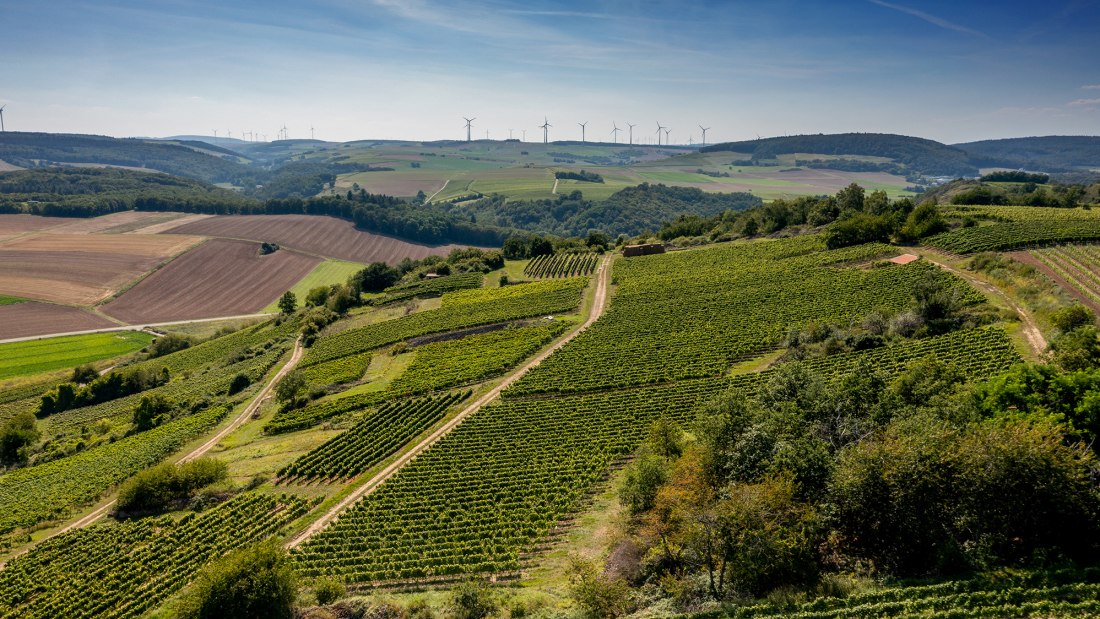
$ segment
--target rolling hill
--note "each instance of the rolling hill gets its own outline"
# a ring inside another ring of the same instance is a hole
[[[1100,169],[1100,136],[1041,136],[978,141],[953,145],[966,152],[979,167],[1009,167],[1048,172],[1068,172],[1080,170]]]
[[[891,159],[905,170],[931,176],[975,176],[979,172],[965,151],[932,140],[893,134],[859,133],[824,134],[766,138],[747,141],[722,143],[702,148],[702,152],[722,152],[727,151],[749,155],[753,161],[775,159],[778,155],[797,154],[819,154],[840,157],[879,157]]]

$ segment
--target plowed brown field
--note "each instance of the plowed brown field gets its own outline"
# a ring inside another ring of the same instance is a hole
[[[78,305],[91,305],[109,296],[144,273],[198,242],[195,237],[168,237],[157,235],[124,235],[52,234],[32,235],[14,239],[0,246],[0,294]]]
[[[184,213],[149,211],[122,211],[93,218],[72,220],[72,222],[51,230],[50,233],[80,234],[117,234],[135,231],[144,227],[180,219],[186,215]]]
[[[0,240],[31,231],[41,230],[57,226],[73,221],[72,219],[52,217],[45,217],[22,214],[0,214]]]
[[[411,243],[394,238],[357,230],[351,222],[325,216],[297,215],[234,215],[213,217],[189,223],[167,230],[166,234],[183,234],[274,242],[281,246],[327,257],[365,263],[383,261],[394,264],[405,258],[419,259],[431,255],[445,255],[459,245],[430,246]]]
[[[0,306],[0,340],[7,339],[115,327],[114,323],[81,309],[37,302],[25,302]]]
[[[259,244],[252,242],[217,239],[207,242],[171,262],[101,308],[104,313],[130,323],[161,322],[247,314],[257,312],[289,289],[321,261],[317,258],[283,249],[266,256],[259,256]]]

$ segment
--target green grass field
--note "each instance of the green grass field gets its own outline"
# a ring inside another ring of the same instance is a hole
[[[0,344],[0,379],[36,374],[70,367],[131,353],[147,345],[153,340],[153,336],[143,332],[125,331],[82,335]]]
[[[0,306],[19,303],[25,301],[25,299],[10,296],[0,295]]]
[[[297,299],[300,306],[308,293],[312,288],[346,282],[349,277],[366,266],[362,264],[353,262],[334,260],[327,260],[317,265],[312,271],[291,288]],[[277,299],[262,310],[264,312],[278,312]]]

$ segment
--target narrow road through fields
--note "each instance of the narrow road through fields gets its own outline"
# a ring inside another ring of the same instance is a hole
[[[558,187],[559,179],[555,178],[553,186],[552,191],[551,193],[556,195]]]
[[[603,315],[607,305],[612,255],[608,255],[601,263],[597,277],[597,285],[590,314],[586,321],[576,330],[513,372],[501,383],[469,405],[443,426],[424,439],[331,508],[316,521],[286,544],[286,548],[293,548],[301,544],[326,527],[342,513],[360,499],[374,491],[406,465],[450,432],[467,418],[498,397],[501,392],[589,327]]]
[[[239,315],[165,322],[136,324],[114,327],[78,331],[53,333],[0,340],[0,344],[44,339],[57,337],[126,331],[139,331],[175,325],[211,322],[226,320],[249,319],[265,319],[277,314],[271,313],[259,313],[253,314]]]
[[[430,204],[434,199],[438,195],[446,188],[450,181],[450,179],[446,179],[444,183],[440,188],[440,189],[435,192],[425,200],[425,203]]]
[[[1047,347],[1047,343],[1032,315],[1009,296],[998,288],[970,274],[942,263],[929,257],[929,253],[926,249],[922,249],[922,255],[928,262],[965,280],[972,285],[1002,299],[1019,317],[1023,326],[1023,333],[1028,343],[1036,356],[1042,355]]]
[[[214,447],[217,443],[246,422],[270,396],[277,383],[298,364],[304,354],[304,348],[299,338],[295,343],[293,351],[289,360],[276,374],[256,395],[248,405],[225,427],[201,445],[184,454],[178,461],[185,462],[196,459],[204,455]],[[87,515],[42,539],[39,543],[62,534],[88,526],[106,515],[116,502],[112,500]],[[28,549],[10,557],[13,558]]]

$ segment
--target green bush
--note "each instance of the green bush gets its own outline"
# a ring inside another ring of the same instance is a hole
[[[296,595],[297,579],[285,550],[272,541],[234,552],[204,569],[180,602],[177,615],[181,619],[289,619],[294,616],[293,605]]]
[[[834,222],[826,231],[825,236],[826,247],[833,249],[874,242],[887,242],[893,229],[893,224],[888,216],[878,216],[860,212]]]
[[[345,585],[335,578],[322,578],[315,583],[313,589],[318,604],[323,605],[328,605],[345,596],[347,592]]]
[[[225,463],[212,458],[201,458],[190,462],[179,464],[165,463],[141,472],[122,485],[119,492],[116,509],[119,514],[136,515],[160,511],[186,501],[198,490],[224,479],[227,474],[227,467]]]
[[[1095,321],[1095,314],[1079,302],[1074,304],[1060,309],[1051,315],[1051,324],[1064,333],[1071,331],[1080,327],[1093,324]]]

